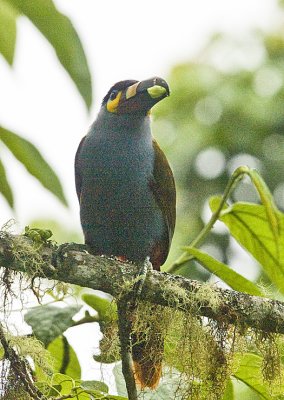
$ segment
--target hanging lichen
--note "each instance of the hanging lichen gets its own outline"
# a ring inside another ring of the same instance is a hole
[[[164,291],[172,293],[172,299],[167,299],[172,307],[165,307],[140,300],[130,316],[132,327],[131,338],[137,338],[137,343],[132,343],[133,347],[141,342],[151,342],[151,346],[147,347],[148,352],[147,356],[152,360],[160,358],[160,340],[156,341],[157,345],[155,349],[155,334],[164,339],[164,364],[171,368],[174,374],[179,371],[179,382],[175,390],[174,397],[178,400],[218,400],[222,399],[228,380],[234,373],[238,367],[234,360],[234,354],[242,354],[248,351],[255,351],[263,357],[262,368],[263,380],[270,384],[271,396],[278,391],[281,373],[280,368],[280,357],[277,340],[278,334],[266,334],[261,331],[253,330],[243,325],[224,324],[220,315],[220,322],[212,319],[198,316],[200,307],[209,306],[213,311],[218,309],[221,300],[213,286],[209,284],[205,284],[189,296],[183,289],[171,283],[170,291]],[[101,343],[101,349],[108,354],[110,360],[112,351],[115,358],[119,357],[119,343],[116,336],[118,330],[115,328],[116,320],[109,324],[110,330],[105,330],[106,334]],[[184,310],[179,311],[174,307],[178,304],[184,304]]]
[[[20,264],[22,269],[28,274],[17,273],[9,269],[7,265],[3,265],[0,272],[0,289],[2,301],[0,307],[2,314],[2,323],[0,327],[0,332],[1,374],[0,378],[1,398],[7,400],[18,399],[25,400],[41,398],[41,394],[34,384],[34,373],[35,369],[40,370],[42,374],[48,377],[52,374],[52,360],[50,354],[36,338],[28,336],[13,335],[7,328],[10,315],[14,302],[16,302],[19,309],[24,308],[24,304],[28,301],[31,292],[36,295],[38,301],[44,295],[46,288],[41,289],[41,281],[35,278],[39,272],[42,276],[42,268],[45,262],[38,250],[41,244],[20,236],[14,236],[11,242],[11,235],[6,234],[6,231],[1,231],[0,235],[2,242],[9,241],[11,252],[8,256],[15,262]]]

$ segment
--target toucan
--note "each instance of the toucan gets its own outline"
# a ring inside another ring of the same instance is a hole
[[[80,142],[75,159],[75,175],[76,189],[80,206],[80,218],[86,244],[91,254],[113,256],[123,261],[142,262],[148,258],[154,269],[159,271],[168,256],[176,221],[176,192],[173,174],[165,155],[152,135],[150,112],[153,106],[170,94],[169,87],[165,80],[157,77],[141,81],[131,80],[121,81],[112,86],[104,98],[97,117],[86,135]],[[133,343],[132,354],[135,378],[142,388],[148,387],[152,389],[158,385],[161,373],[163,339],[158,331],[155,339],[152,334],[147,340]],[[160,357],[151,357],[151,341],[159,348]]]

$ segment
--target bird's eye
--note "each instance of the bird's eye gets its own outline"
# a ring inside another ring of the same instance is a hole
[[[109,98],[110,100],[114,100],[117,96],[118,92],[117,90],[113,90],[110,95]]]

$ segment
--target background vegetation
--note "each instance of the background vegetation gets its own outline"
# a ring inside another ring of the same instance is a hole
[[[180,255],[180,246],[188,245],[201,230],[210,213],[208,202],[213,195],[222,194],[234,170],[243,164],[258,170],[274,196],[275,204],[266,186],[251,169],[247,170],[246,177],[238,184],[228,200],[232,207],[220,214],[220,218],[227,226],[228,230],[220,225],[208,235],[200,251],[189,248],[177,272],[187,277],[213,281],[222,279],[226,284],[238,290],[254,294],[264,295],[264,289],[254,283],[269,287],[269,297],[282,299],[284,291],[282,280],[284,268],[283,230],[284,190],[284,116],[283,109],[284,87],[284,35],[281,27],[265,36],[262,32],[255,32],[243,43],[222,35],[216,35],[195,60],[173,67],[168,80],[172,94],[169,100],[161,103],[154,113],[154,133],[167,155],[174,169],[178,192],[178,225],[172,252],[164,269],[171,269],[173,263]],[[88,109],[92,103],[91,76],[82,44],[70,20],[56,9],[51,0],[31,0],[24,2],[16,0],[0,0],[0,52],[12,67],[17,36],[16,20],[21,15],[27,16],[55,49],[58,59],[73,80]],[[48,379],[50,372],[46,366],[35,370],[39,380],[44,380],[50,396],[64,395],[76,389],[85,397],[88,392],[108,398],[106,385],[100,382],[81,382],[81,369],[77,356],[64,335],[65,330],[77,324],[72,319],[82,306],[68,305],[64,309],[52,305],[32,309],[25,316],[26,322],[32,327],[34,335],[42,341],[55,359],[55,375]],[[43,186],[55,195],[64,204],[68,204],[56,173],[33,144],[7,127],[0,126],[0,140],[9,150]],[[223,400],[243,398],[250,399],[271,399],[273,395],[268,382],[259,374],[251,381],[251,368],[261,369],[261,357],[253,352],[248,354],[228,386]],[[93,317],[93,323],[106,322],[109,302],[94,294],[82,295],[77,292],[80,305],[88,305],[97,312]],[[10,206],[14,208],[14,194],[7,176],[4,163],[0,159],[0,192]],[[59,241],[73,240],[64,229],[42,224],[38,220],[30,225],[52,229]],[[68,289],[63,286],[49,293],[54,302],[58,302],[68,296]],[[235,217],[249,212],[252,219],[244,218],[250,229],[244,224],[236,228]],[[225,265],[240,271],[253,282],[243,280]],[[211,210],[215,211],[220,203],[220,197],[211,200]],[[236,240],[255,258],[244,257]],[[169,377],[169,386],[160,390],[166,390],[169,399],[172,383]],[[260,198],[263,204],[253,206],[242,202],[259,203]],[[116,369],[117,384],[120,388],[121,379]],[[237,52],[241,61],[229,56]],[[19,346],[19,353],[30,354],[28,350],[23,351]],[[166,395],[157,393],[157,399]],[[274,398],[281,398],[278,392]],[[69,358],[66,364],[66,351]],[[121,388],[119,394],[124,395]]]

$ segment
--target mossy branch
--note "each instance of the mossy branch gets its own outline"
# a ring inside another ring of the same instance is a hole
[[[105,257],[89,255],[85,250],[85,246],[72,244],[59,247],[50,243],[34,243],[30,238],[19,235],[12,235],[2,231],[0,235],[0,266],[13,271],[26,273],[29,277],[41,277],[64,282],[107,292],[116,298],[120,298],[128,290],[132,290],[139,267],[129,263],[123,263],[117,260]],[[151,270],[147,274],[140,296],[144,301],[170,307],[210,318],[224,324],[236,324],[240,326],[249,327],[267,332],[284,333],[284,302],[249,295],[231,290],[223,289],[179,276],[159,272]],[[29,256],[29,249],[33,249],[33,256]]]

